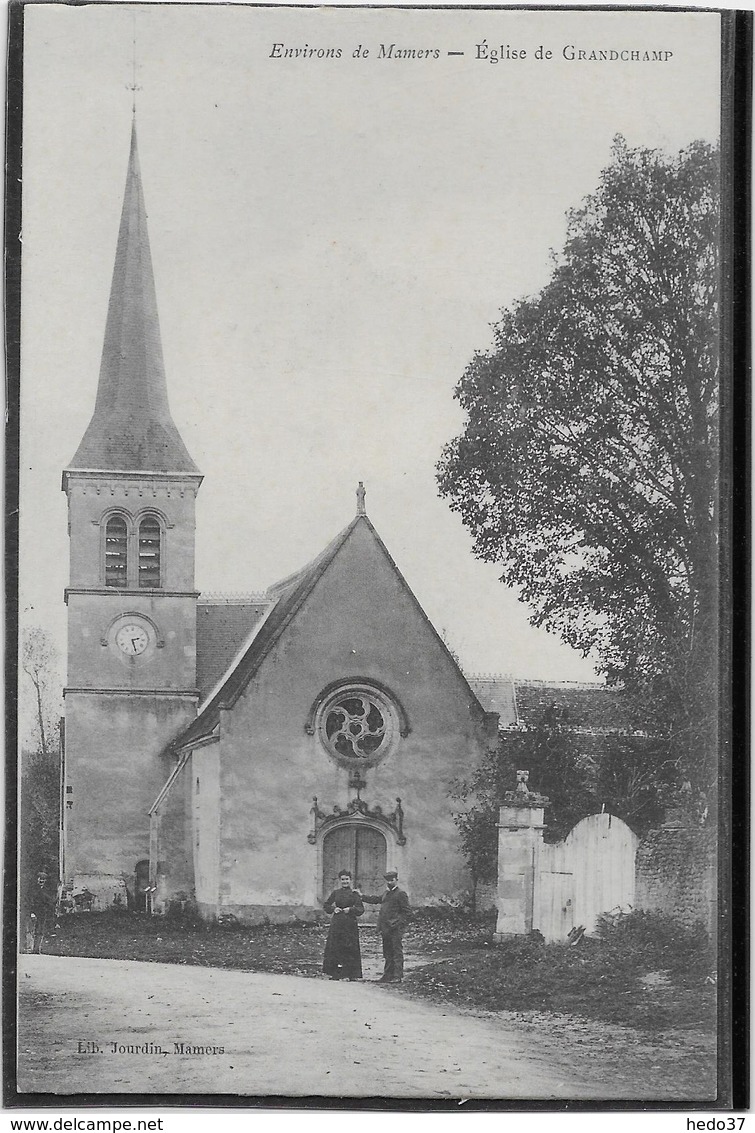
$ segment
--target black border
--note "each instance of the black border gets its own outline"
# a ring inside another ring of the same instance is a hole
[[[558,1102],[496,1099],[465,1100],[464,1112],[743,1111],[749,1107],[749,890],[750,814],[750,573],[751,252],[750,248],[753,12],[706,8],[623,4],[551,6],[544,4],[474,4],[474,10],[719,12],[722,24],[722,380],[721,694],[722,761],[719,836],[719,1048],[718,1099],[713,1103],[623,1100]],[[27,3],[111,4],[113,0],[10,0],[8,7],[5,209],[6,460],[5,465],[5,687],[6,691],[5,848],[3,943],[3,1106],[9,1109],[131,1108],[136,1109],[240,1109],[459,1112],[459,1099],[353,1098],[170,1094],[82,1094],[18,1093],[16,1089],[17,822],[18,566],[20,367],[24,10]],[[467,8],[458,4],[403,4],[390,7],[429,11]],[[278,6],[289,8],[318,8],[319,4],[289,3]],[[380,4],[350,4],[345,9],[388,7]],[[234,6],[269,8],[270,4],[248,3]]]
[[[2,939],[3,945],[3,1029],[2,1062],[4,1104],[11,1084],[16,1082],[16,1061],[17,879],[17,817],[18,731],[17,727],[18,657],[19,499],[20,333],[21,291],[21,190],[23,79],[23,8],[12,2],[8,8],[5,204],[4,217],[5,277],[6,422],[5,443],[5,818]]]
[[[728,553],[728,564],[722,564],[721,609],[721,704],[725,716],[722,729],[728,759],[722,760],[722,806],[719,830],[719,864],[728,867],[728,876],[720,883],[719,1004],[719,1097],[729,1097],[733,1109],[746,1109],[750,1103],[749,1063],[750,1047],[749,1022],[749,897],[751,754],[750,748],[751,620],[751,380],[752,284],[751,280],[753,12],[724,12],[722,66],[722,150],[724,221],[722,240],[725,267],[722,354],[723,431],[721,485],[729,497],[728,513],[722,512],[722,545]]]

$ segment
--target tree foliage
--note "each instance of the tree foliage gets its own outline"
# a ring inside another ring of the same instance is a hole
[[[474,881],[493,881],[497,874],[498,814],[506,792],[515,789],[517,769],[530,770],[528,787],[551,800],[545,810],[545,842],[562,841],[581,818],[604,810],[624,820],[637,834],[644,834],[662,819],[664,803],[668,800],[673,779],[673,766],[665,762],[658,741],[652,737],[614,732],[590,735],[580,734],[563,725],[547,711],[536,725],[516,731],[501,731],[497,750],[490,753],[468,780],[455,785],[454,798],[465,803],[465,809],[455,814],[462,849]]]
[[[30,711],[22,713],[28,720],[28,735],[22,744],[20,759],[20,816],[19,833],[21,898],[24,909],[33,906],[38,895],[37,876],[46,872],[54,881],[58,874],[60,788],[60,740],[59,733],[60,701],[57,651],[45,631],[37,627],[27,630],[23,637],[21,651],[21,668],[28,680],[22,687],[21,706],[28,704]]]
[[[31,692],[30,710],[25,714],[29,723],[30,745],[47,757],[57,746],[60,711],[60,683],[58,673],[58,656],[56,648],[48,634],[41,627],[30,627],[23,635],[21,651],[21,669],[28,679],[27,692]],[[22,697],[23,704],[27,697]]]
[[[718,151],[698,141],[671,158],[658,151],[631,148],[619,137],[596,192],[568,215],[567,241],[542,292],[502,312],[492,351],[475,355],[454,393],[468,415],[464,432],[445,447],[438,469],[439,487],[473,535],[476,555],[502,566],[502,581],[519,589],[536,625],[543,625],[585,653],[593,650],[608,681],[622,681],[667,732],[682,778],[694,778],[703,790],[712,786],[712,764],[703,757],[714,749],[716,715],[718,470]]]

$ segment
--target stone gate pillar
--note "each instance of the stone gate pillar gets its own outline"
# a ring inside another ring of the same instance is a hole
[[[517,771],[517,789],[506,793],[499,812],[498,835],[497,921],[494,940],[500,942],[513,936],[528,934],[532,931],[534,884],[544,826],[544,809],[550,800],[544,796],[531,792],[527,786],[529,771]]]

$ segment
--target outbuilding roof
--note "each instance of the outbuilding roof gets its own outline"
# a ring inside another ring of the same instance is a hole
[[[631,732],[636,730],[636,723],[626,698],[620,689],[609,687],[601,682],[581,682],[523,679],[501,674],[468,675],[469,682],[485,710],[499,712],[501,727],[537,727],[547,720],[562,727],[580,731],[614,731]]]
[[[635,726],[630,706],[622,690],[596,682],[560,682],[529,680],[516,680],[515,691],[518,723],[529,726],[536,726],[542,723],[546,713],[553,713],[556,721],[562,726],[580,730],[633,731]]]

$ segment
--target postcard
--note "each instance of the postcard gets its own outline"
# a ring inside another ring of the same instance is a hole
[[[638,1105],[731,1106],[730,1066],[720,1041],[732,1023],[725,862],[718,851],[721,816],[730,814],[728,678],[719,646],[731,629],[718,553],[729,532],[728,442],[727,227],[730,222],[732,18],[715,11],[24,3],[11,8],[8,325],[11,425],[17,419],[19,617],[17,1067],[5,1105],[302,1104]]]

